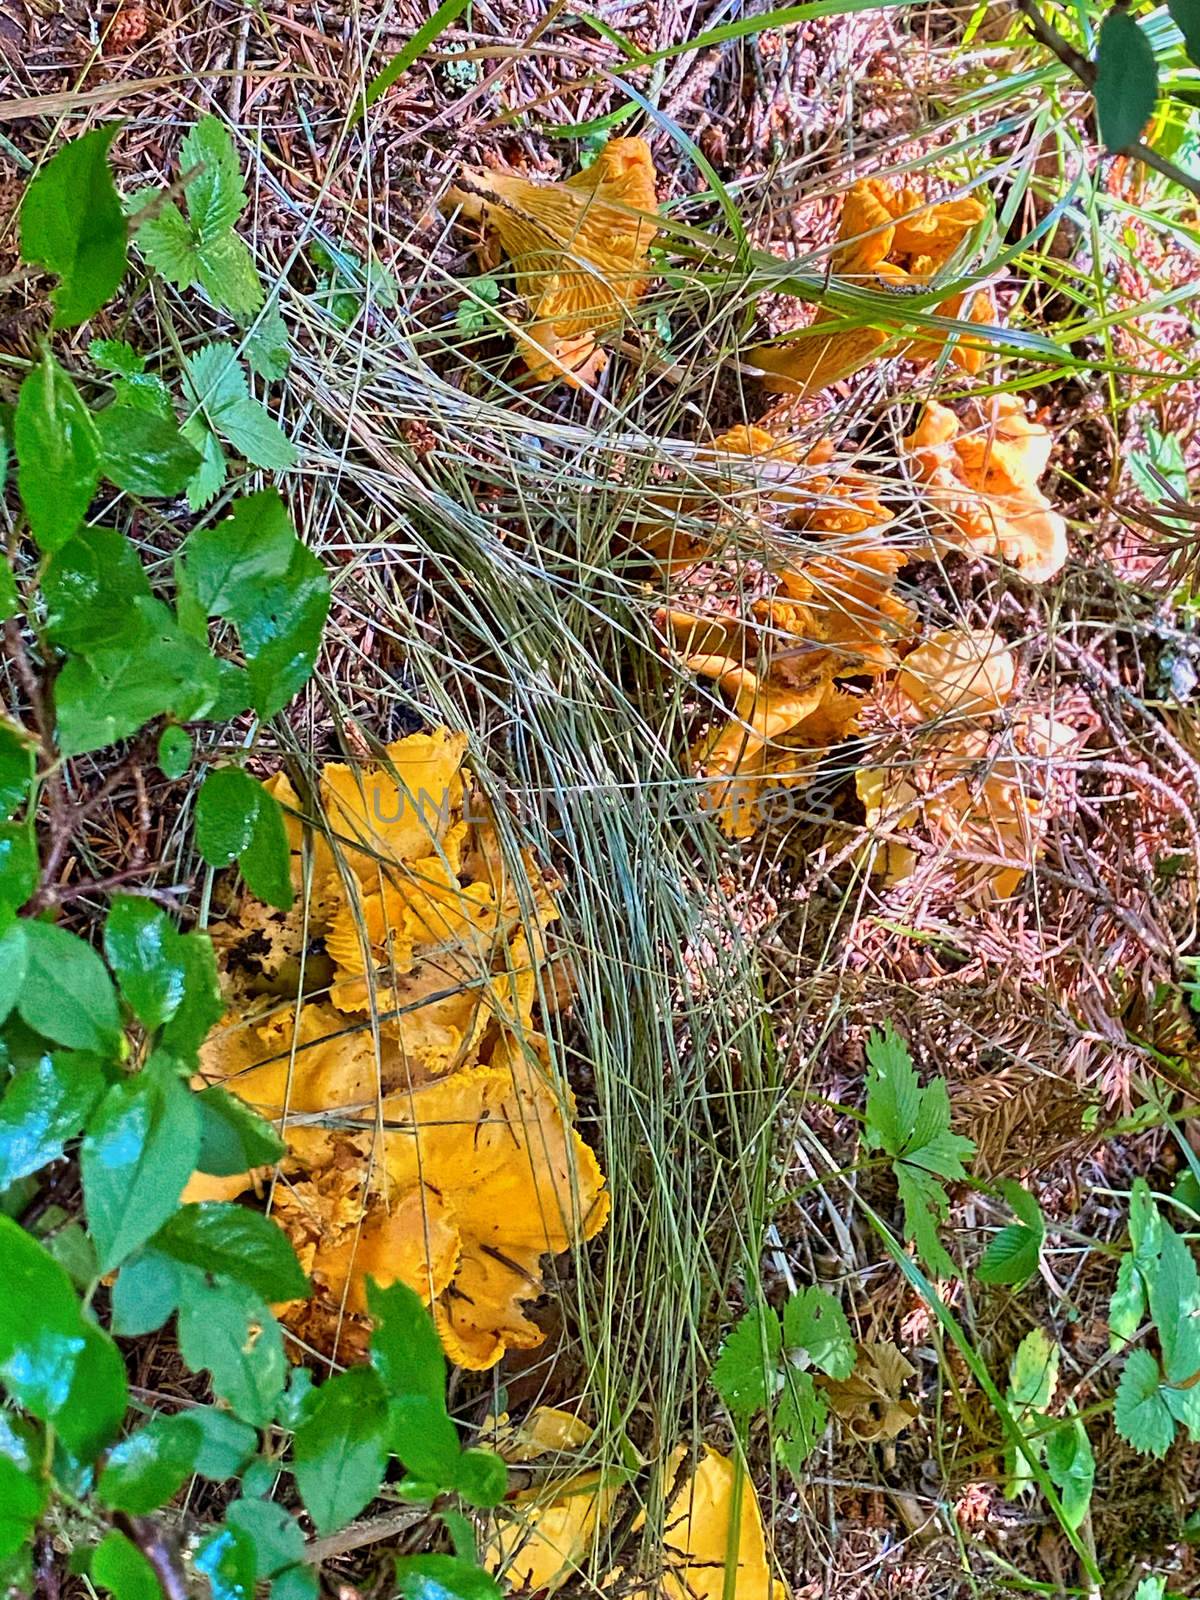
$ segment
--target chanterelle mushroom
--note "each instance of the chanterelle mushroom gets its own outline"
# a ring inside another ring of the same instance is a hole
[[[510,171],[466,169],[446,200],[461,207],[464,217],[481,222],[488,238],[512,263],[517,291],[525,301],[530,315],[519,336],[519,350],[533,378],[544,381],[564,379],[575,387],[594,380],[608,359],[597,347],[596,336],[617,328],[648,284],[647,252],[655,234],[655,174],[649,146],[639,138],[610,139],[590,166],[561,182],[538,183]]]

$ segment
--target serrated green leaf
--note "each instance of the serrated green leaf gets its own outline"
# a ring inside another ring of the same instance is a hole
[[[1164,1222],[1161,1232],[1161,1248],[1156,1268],[1149,1280],[1149,1300],[1151,1313],[1158,1330],[1166,1378],[1171,1385],[1194,1384],[1200,1377],[1200,1276],[1188,1244]]]
[[[326,1534],[346,1524],[378,1494],[388,1457],[388,1406],[382,1383],[372,1367],[355,1367],[337,1375],[323,1385],[312,1408],[295,1432],[293,1443],[293,1467],[299,1491],[319,1533]]]
[[[0,1103],[0,1190],[62,1156],[64,1144],[81,1131],[105,1089],[104,1079],[95,1058],[81,1054],[60,1052],[45,1055],[13,1076]]]
[[[154,1031],[175,1014],[185,995],[187,972],[181,948],[182,936],[167,916],[148,899],[126,895],[116,895],[110,906],[104,929],[104,952],[127,1002],[144,1026]]]
[[[240,1285],[227,1280],[214,1281],[197,1268],[184,1268],[178,1318],[178,1342],[184,1361],[194,1371],[209,1370],[215,1394],[227,1401],[238,1418],[258,1428],[269,1425],[287,1378],[287,1364],[279,1324],[259,1296]]]
[[[201,465],[187,486],[187,502],[192,511],[202,510],[214,499],[224,485],[228,476],[228,462],[217,436],[210,429],[202,416],[190,418],[182,427],[183,436],[196,448],[201,458]]]
[[[482,1568],[455,1556],[435,1554],[397,1558],[395,1564],[397,1582],[402,1600],[501,1600],[501,1591],[495,1579]]]
[[[1057,1386],[1060,1352],[1059,1346],[1040,1328],[1034,1328],[1021,1341],[1010,1363],[1007,1402],[1011,1409],[1014,1423],[1026,1433],[1047,1411]],[[1005,1447],[1006,1497],[1015,1498],[1035,1482],[1034,1473],[1024,1453],[1010,1442]],[[1032,1444],[1039,1456],[1044,1449],[1044,1440],[1039,1439]]]
[[[1010,1224],[1001,1229],[990,1242],[978,1267],[977,1276],[982,1283],[996,1285],[1010,1285],[1019,1289],[1036,1274],[1040,1258],[1041,1242],[1039,1235],[1022,1224]]]
[[[882,1031],[872,1030],[868,1037],[866,1051],[869,1063],[865,1131],[868,1147],[881,1149],[889,1156],[900,1157],[915,1130],[921,1102],[921,1088],[908,1049],[889,1023]]]
[[[143,1249],[121,1266],[112,1293],[112,1330],[119,1337],[138,1337],[161,1328],[178,1306],[180,1293],[180,1274],[174,1262],[150,1249]]]
[[[214,304],[240,319],[251,317],[263,304],[265,292],[251,253],[244,240],[235,233],[229,232],[211,242],[201,246],[198,253],[198,282]]]
[[[182,1414],[156,1417],[111,1449],[97,1484],[97,1496],[104,1505],[134,1515],[144,1515],[168,1502],[191,1475],[203,1441],[200,1428]]]
[[[286,1146],[270,1123],[237,1097],[218,1085],[213,1085],[199,1094],[196,1099],[201,1115],[201,1144],[198,1166],[200,1172],[216,1176],[228,1176],[275,1163],[286,1153]]]
[[[287,470],[296,464],[296,452],[279,427],[258,402],[251,398],[245,376],[230,345],[210,342],[185,360],[184,382],[189,398],[206,420],[209,427],[254,465],[267,469]],[[185,435],[195,444],[194,435],[185,427]]]
[[[200,242],[209,242],[229,233],[248,204],[237,155],[228,128],[215,115],[205,115],[189,132],[181,144],[180,167],[185,174],[198,166],[201,170],[187,181],[185,191],[190,221]]]
[[[108,165],[108,150],[119,125],[108,123],[62,146],[27,188],[20,212],[21,254],[24,261],[41,265],[58,275],[61,281],[52,294],[55,327],[74,327],[85,321],[113,297],[126,271],[126,223]]]
[[[54,925],[38,921],[25,922],[26,973],[17,1002],[18,1013],[31,1029],[58,1044],[108,1057],[117,1055],[121,1042],[121,1029],[115,991],[102,961],[80,937]]]
[[[222,1202],[187,1203],[174,1212],[151,1239],[152,1248],[178,1262],[240,1283],[267,1301],[286,1301],[307,1297],[311,1290],[287,1236],[276,1222],[246,1207]]]
[[[178,1079],[147,1069],[112,1086],[99,1106],[80,1151],[85,1204],[90,1230],[97,1245],[102,1271],[110,1271],[154,1235],[175,1209],[188,1178],[194,1173],[199,1147],[199,1115],[190,1091]]]
[[[383,1287],[368,1277],[366,1285],[368,1308],[374,1324],[370,1340],[370,1361],[379,1375],[388,1396],[419,1395],[444,1405],[446,1377],[445,1356],[430,1312],[417,1293],[399,1280]]]
[[[191,228],[174,202],[166,201],[156,216],[149,218],[139,226],[135,241],[147,264],[175,287],[183,290],[198,279],[199,271],[198,248]]]
[[[848,1378],[853,1370],[856,1358],[856,1344],[841,1306],[833,1294],[816,1286],[810,1286],[790,1296],[784,1308],[782,1322],[784,1348],[790,1359],[796,1351],[803,1350],[814,1365],[831,1377],[839,1380]]]
[[[101,454],[99,436],[92,418],[70,377],[48,351],[23,381],[17,403],[14,428],[18,470],[18,489],[34,538],[45,552],[57,550],[75,534],[99,485]]]
[[[1094,1457],[1086,1429],[1077,1417],[1062,1422],[1049,1437],[1046,1443],[1046,1466],[1052,1480],[1059,1491],[1066,1523],[1072,1529],[1078,1529],[1089,1511],[1095,1476]]]
[[[1100,137],[1109,152],[1123,151],[1137,142],[1154,109],[1158,94],[1158,75],[1154,52],[1146,33],[1126,10],[1114,8],[1107,12],[1101,25],[1097,49],[1094,92]]]
[[[710,1382],[734,1418],[747,1418],[764,1409],[774,1393],[783,1338],[779,1317],[770,1307],[760,1307],[746,1313],[733,1328],[724,1341],[710,1375]]]
[[[245,357],[252,371],[270,382],[284,377],[290,364],[291,355],[289,335],[280,311],[278,301],[273,299],[248,335],[245,344]]]
[[[827,1422],[828,1408],[824,1395],[816,1389],[811,1373],[789,1369],[785,1386],[775,1411],[773,1426],[776,1453],[792,1477],[799,1480],[803,1465],[819,1443]]]
[[[137,630],[139,619],[133,608],[135,600],[151,598],[151,590],[141,562],[127,536],[113,529],[86,526],[56,551],[47,564],[42,581],[46,607],[46,624],[50,638],[62,649],[85,655]]]
[[[1112,1350],[1120,1349],[1135,1335],[1148,1309],[1148,1301],[1145,1284],[1132,1253],[1126,1252],[1120,1258],[1116,1283],[1109,1304],[1109,1345]]]
[[[92,1554],[88,1573],[93,1583],[112,1593],[116,1600],[165,1600],[153,1567],[139,1548],[121,1532],[115,1529],[108,1532]]]
[[[1176,1424],[1162,1392],[1162,1375],[1157,1361],[1146,1349],[1131,1350],[1127,1358],[1117,1388],[1114,1406],[1114,1422],[1121,1436],[1138,1451],[1156,1457],[1164,1456],[1174,1438]]]
[[[142,496],[174,496],[182,493],[201,465],[201,454],[182,434],[177,424],[150,411],[133,406],[114,404],[96,414],[95,420],[100,440],[102,473],[121,489]]]
[[[117,339],[96,339],[90,341],[88,348],[89,358],[101,371],[129,378],[139,376],[144,372],[145,360],[128,341]]]
[[[948,1200],[938,1179],[921,1168],[896,1161],[893,1166],[900,1198],[903,1204],[905,1237],[913,1242],[919,1257],[931,1273],[938,1277],[947,1278],[957,1275],[958,1268],[941,1243],[937,1230],[948,1214]]]

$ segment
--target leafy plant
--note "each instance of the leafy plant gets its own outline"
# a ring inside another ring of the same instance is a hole
[[[1121,1348],[1135,1338],[1148,1316],[1158,1338],[1159,1356],[1141,1344],[1128,1350],[1115,1396],[1114,1418],[1121,1435],[1141,1453],[1162,1457],[1174,1440],[1180,1424],[1194,1441],[1200,1438],[1200,1275],[1187,1241],[1160,1215],[1146,1180],[1138,1178],[1131,1189],[1129,1224],[1132,1249],[1122,1255],[1109,1313],[1110,1335],[1114,1348]]]
[[[1007,1284],[1019,1289],[1037,1273],[1046,1232],[1044,1219],[1036,1197],[1021,1185],[1011,1180],[1002,1180],[999,1188],[1019,1220],[1002,1228],[990,1243],[977,1269],[977,1276],[981,1282],[989,1284]]]
[[[818,1443],[828,1418],[828,1406],[814,1379],[814,1370],[836,1380],[848,1378],[855,1366],[856,1345],[838,1300],[828,1291],[813,1285],[788,1297],[781,1315],[764,1305],[743,1315],[724,1341],[711,1373],[712,1384],[741,1429],[759,1412],[769,1416],[776,1451],[789,1472],[795,1477]]]
[[[1077,1529],[1089,1510],[1095,1475],[1094,1456],[1084,1423],[1073,1413],[1052,1424],[1046,1422],[1059,1380],[1060,1348],[1038,1327],[1023,1338],[1010,1363],[1006,1402],[1027,1446],[1044,1465],[1061,1498],[1063,1519],[1071,1530]],[[1010,1442],[1005,1451],[1006,1495],[1012,1499],[1034,1486],[1035,1476],[1026,1456]]]
[[[192,527],[180,542],[170,597],[126,533],[85,521],[103,481],[135,497],[173,497],[225,464],[217,434],[263,466],[290,466],[295,452],[250,394],[231,347],[215,342],[190,355],[182,377],[197,414],[181,429],[166,381],[124,340],[92,342],[91,361],[112,379],[112,401],[96,408],[49,347],[29,366],[12,417],[21,535],[34,559],[0,565],[9,649],[24,691],[22,716],[0,719],[0,1266],[7,1290],[0,1305],[0,1581],[29,1588],[32,1543],[44,1518],[71,1527],[74,1569],[124,1600],[157,1600],[164,1575],[184,1593],[186,1579],[158,1525],[162,1510],[196,1474],[229,1484],[222,1521],[201,1531],[191,1559],[217,1595],[247,1595],[266,1582],[274,1600],[315,1600],[317,1575],[298,1515],[270,1497],[286,1471],[319,1531],[334,1531],[380,1494],[395,1459],[404,1467],[396,1491],[418,1503],[446,1496],[488,1507],[505,1493],[505,1470],[495,1455],[462,1447],[445,1406],[445,1362],[428,1311],[404,1286],[370,1287],[371,1363],[316,1385],[309,1369],[289,1366],[274,1305],[308,1296],[311,1287],[286,1235],[271,1217],[243,1206],[187,1199],[193,1174],[225,1175],[279,1160],[284,1148],[273,1126],[224,1088],[195,1088],[200,1049],[224,1012],[212,942],[127,885],[137,870],[82,885],[90,899],[108,898],[96,946],[60,920],[62,867],[89,799],[77,758],[127,739],[154,750],[167,777],[183,777],[195,755],[185,724],[280,711],[311,675],[329,603],[329,578],[297,536],[276,488],[235,500],[228,518]],[[115,126],[65,146],[30,184],[21,212],[25,260],[56,272],[55,325],[76,326],[108,300],[124,273],[126,228],[106,161]],[[226,135],[207,118],[184,144],[188,221],[171,205],[138,228],[139,248],[181,286],[200,281],[214,302],[243,313],[262,297],[247,251],[232,230],[246,199]],[[197,846],[214,866],[238,864],[258,893],[284,907],[292,900],[287,847],[279,804],[239,765],[209,771],[196,803]],[[174,1320],[183,1364],[209,1377],[214,1404],[149,1415],[131,1395],[120,1344]],[[83,1216],[37,1204],[17,1220],[47,1185],[47,1166],[77,1160]],[[440,1575],[441,1593],[496,1593],[491,1581],[459,1554]],[[236,655],[209,633],[213,621],[236,636]]]
[[[889,1156],[904,1208],[906,1238],[912,1240],[923,1263],[938,1276],[951,1277],[958,1270],[939,1240],[937,1230],[949,1211],[944,1183],[968,1177],[962,1161],[974,1154],[974,1141],[950,1131],[950,1105],[946,1081],[938,1077],[922,1088],[906,1045],[889,1024],[883,1031],[872,1030],[867,1042],[868,1063],[865,1132],[866,1145]]]

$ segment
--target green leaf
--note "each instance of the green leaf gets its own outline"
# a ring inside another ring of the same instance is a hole
[[[0,622],[7,621],[20,615],[23,609],[23,604],[9,560],[0,557]],[[7,475],[8,448],[4,436],[0,432],[0,494],[3,494]]]
[[[18,909],[33,893],[38,883],[39,867],[35,836],[31,824],[23,823],[0,823],[0,908]]]
[[[68,1449],[88,1461],[115,1434],[126,1412],[127,1392],[124,1368],[113,1341],[94,1325],[85,1322],[67,1272],[11,1218],[0,1216],[0,1278],[6,1291],[0,1297],[0,1379],[15,1402],[40,1420],[53,1423]]]
[[[1059,1491],[1062,1502],[1064,1518],[1071,1529],[1078,1529],[1089,1511],[1095,1476],[1094,1457],[1085,1426],[1078,1418],[1070,1418],[1059,1425],[1046,1441],[1046,1464],[1052,1480]]]
[[[112,1327],[114,1334],[124,1337],[138,1337],[159,1329],[176,1309],[180,1294],[180,1274],[174,1262],[152,1250],[142,1250],[122,1266],[112,1292]]]
[[[94,1584],[108,1590],[119,1600],[163,1600],[163,1594],[154,1570],[147,1558],[122,1532],[110,1530],[92,1554],[88,1573]]]
[[[289,336],[276,299],[272,299],[245,340],[245,357],[252,371],[268,381],[281,379],[287,373],[291,357]]]
[[[257,1448],[258,1438],[254,1429],[239,1421],[228,1412],[214,1407],[196,1407],[186,1414],[201,1432],[201,1443],[194,1469],[200,1475],[219,1482],[238,1475]]]
[[[27,928],[30,924],[23,920],[14,920],[0,934],[0,1022],[9,1016],[23,989],[28,963],[28,951]]]
[[[456,1476],[452,1485],[469,1504],[485,1510],[501,1504],[507,1490],[507,1468],[502,1458],[494,1452],[480,1449],[470,1449],[459,1453]]]
[[[195,1568],[207,1578],[212,1600],[253,1600],[255,1576],[255,1557],[252,1540],[237,1527],[227,1525],[215,1529],[201,1545],[194,1558]]]
[[[1190,491],[1189,473],[1181,443],[1177,434],[1161,432],[1148,422],[1142,428],[1147,448],[1131,450],[1123,454],[1131,476],[1144,497],[1152,504],[1160,504],[1169,497],[1158,478],[1165,479],[1169,490],[1176,498],[1187,501]],[[1200,16],[1200,0],[1192,0],[1196,5]]]
[[[286,1152],[286,1145],[269,1122],[238,1098],[218,1085],[213,1085],[196,1096],[201,1116],[201,1147],[197,1165],[200,1172],[216,1176],[226,1176],[246,1172],[256,1167],[276,1164]]]
[[[309,1296],[310,1286],[286,1234],[275,1221],[245,1207],[221,1202],[183,1204],[151,1239],[154,1248],[174,1260],[238,1282],[268,1301],[285,1301]]]
[[[1148,1299],[1145,1284],[1132,1253],[1126,1252],[1120,1258],[1116,1283],[1109,1304],[1109,1345],[1112,1350],[1119,1349],[1131,1340],[1140,1326],[1148,1308]]]
[[[50,923],[31,920],[23,924],[28,968],[16,1005],[20,1016],[34,1031],[59,1044],[109,1057],[118,1055],[122,1039],[115,989],[100,957],[81,938]]]
[[[244,240],[235,233],[230,232],[200,249],[198,259],[198,281],[214,304],[225,309],[240,320],[250,317],[262,306],[264,290],[251,253]]]
[[[850,1376],[856,1361],[856,1344],[841,1306],[834,1294],[815,1286],[810,1286],[789,1297],[783,1312],[783,1345],[790,1358],[794,1351],[804,1350],[813,1364],[834,1379],[843,1380]]]
[[[940,1278],[950,1278],[958,1273],[957,1265],[939,1241],[938,1228],[948,1215],[948,1201],[941,1183],[931,1174],[922,1169],[902,1162],[892,1164],[904,1210],[904,1236],[913,1242],[919,1257],[931,1273]]]
[[[45,1480],[45,1444],[35,1427],[0,1408],[0,1558],[11,1556],[26,1543],[45,1508],[48,1498],[48,1486]]]
[[[251,398],[245,376],[237,361],[235,351],[227,343],[210,343],[187,357],[184,368],[184,386],[190,400],[206,420],[209,427],[254,465],[271,470],[287,470],[296,464],[296,451],[279,427],[258,402]],[[185,428],[185,436],[195,441]]]
[[[93,364],[106,373],[132,378],[144,374],[145,360],[128,341],[117,339],[102,339],[96,338],[89,343],[88,354]]]
[[[1001,1190],[1021,1220],[1002,1228],[990,1243],[979,1265],[977,1276],[984,1284],[1008,1284],[1019,1287],[1029,1281],[1037,1271],[1045,1238],[1044,1220],[1036,1198],[1020,1185],[1010,1180],[1003,1180]]]
[[[201,464],[201,455],[182,435],[177,424],[149,411],[134,406],[114,404],[96,414],[95,421],[100,440],[102,473],[113,483],[130,493],[146,496],[174,496],[182,493]]]
[[[1193,65],[1200,66],[1200,0],[1167,0],[1168,12],[1183,36],[1185,51]]]
[[[777,1454],[792,1477],[799,1480],[803,1465],[819,1443],[827,1422],[828,1408],[824,1395],[817,1390],[811,1372],[788,1369],[786,1383],[775,1411],[772,1428]]]
[[[47,629],[55,644],[66,650],[85,654],[107,646],[138,627],[138,615],[132,610],[135,600],[152,598],[150,587],[137,552],[125,535],[107,527],[84,527],[52,556],[43,575]]]
[[[167,1503],[191,1475],[203,1440],[200,1428],[184,1414],[156,1417],[112,1448],[97,1483],[97,1495],[104,1505],[135,1515],[143,1515]]]
[[[395,1564],[397,1582],[402,1600],[501,1600],[501,1591],[497,1581],[481,1567],[455,1556],[434,1554],[429,1555],[398,1557]]]
[[[889,1023],[882,1032],[873,1029],[868,1037],[866,1049],[869,1064],[865,1131],[868,1147],[881,1149],[894,1159],[902,1155],[915,1130],[921,1101],[921,1090],[908,1048]]]
[[[286,911],[293,901],[288,841],[279,804],[261,785],[239,768],[226,766],[209,773],[202,786],[196,805],[195,838],[202,857],[212,866],[223,867],[237,861],[251,891],[262,900]]]
[[[183,938],[168,917],[148,899],[126,895],[116,895],[110,906],[104,929],[104,951],[126,1001],[146,1028],[154,1031],[175,1014],[184,997],[187,984],[187,972],[182,951]]]
[[[173,781],[180,779],[186,774],[192,761],[193,751],[192,739],[185,729],[176,725],[167,725],[159,736],[156,752],[156,761],[164,776]]]
[[[18,489],[34,538],[44,551],[54,552],[75,534],[94,496],[100,478],[100,439],[92,418],[70,377],[48,352],[22,383],[15,416],[15,443],[18,462]]]
[[[146,262],[172,285],[182,289],[199,280],[200,260],[198,248],[190,225],[174,202],[167,201],[156,215],[147,219],[138,228],[135,241]]]
[[[202,510],[214,499],[224,485],[228,476],[228,463],[219,441],[201,415],[188,420],[181,430],[185,438],[197,449],[201,456],[201,466],[188,485],[187,500],[189,508],[194,511]]]
[[[1162,1392],[1160,1365],[1147,1350],[1139,1348],[1131,1351],[1126,1360],[1116,1392],[1114,1407],[1114,1421],[1120,1435],[1139,1452],[1156,1457],[1164,1456],[1174,1438],[1176,1424]]]
[[[108,150],[119,125],[109,123],[62,146],[27,188],[20,210],[21,258],[58,274],[61,283],[52,293],[55,327],[74,327],[85,321],[113,297],[126,271],[126,223],[108,164]]]
[[[399,1280],[385,1287],[368,1277],[366,1287],[369,1312],[375,1324],[370,1339],[370,1359],[389,1397],[417,1395],[444,1405],[446,1377],[445,1356],[430,1312],[417,1293]]]
[[[1057,1385],[1060,1356],[1060,1347],[1039,1328],[1034,1328],[1021,1341],[1010,1363],[1007,1399],[1015,1424],[1025,1432],[1045,1414],[1052,1400]],[[1005,1448],[1006,1496],[1014,1499],[1035,1481],[1033,1471],[1023,1452],[1010,1442]],[[1039,1455],[1044,1449],[1044,1440],[1035,1440],[1032,1446]]]
[[[181,1060],[194,1061],[198,1051],[211,1029],[223,1016],[225,1007],[221,994],[215,954],[211,940],[205,933],[194,932],[181,936],[177,949],[182,959],[186,975],[183,1000],[164,1026],[159,1037],[159,1046]]]
[[[176,1078],[147,1069],[111,1087],[95,1115],[81,1149],[81,1170],[89,1227],[97,1245],[102,1271],[110,1271],[155,1234],[175,1209],[184,1186],[195,1169],[200,1139],[199,1116],[191,1092]]]
[[[193,531],[185,548],[186,576],[206,614],[234,622],[246,659],[256,709],[265,717],[281,709],[307,680],[312,670],[330,602],[330,583],[321,564],[298,539],[281,497],[273,488],[242,498],[225,521]]]
[[[254,1552],[255,1564],[255,1578],[260,1581],[271,1578],[305,1558],[305,1538],[298,1522],[285,1508],[268,1500],[242,1498],[229,1505],[225,1514],[226,1523],[245,1534]]]
[[[388,1404],[379,1375],[370,1367],[354,1367],[328,1380],[319,1391],[313,1408],[297,1429],[293,1441],[293,1468],[302,1499],[319,1533],[324,1535],[348,1523],[378,1494],[388,1457]]]
[[[1096,75],[1094,90],[1098,127],[1102,142],[1110,152],[1124,151],[1137,142],[1154,109],[1158,94],[1158,73],[1153,49],[1143,29],[1126,10],[1113,8],[1108,11],[1101,26],[1096,56]]]
[[[214,1391],[229,1404],[238,1418],[259,1428],[269,1425],[286,1381],[287,1365],[280,1326],[263,1301],[251,1291],[229,1280],[211,1281],[201,1270],[190,1268],[185,1271],[178,1315],[178,1343],[184,1361],[194,1371],[209,1370]]]
[[[13,1076],[0,1103],[0,1190],[62,1156],[64,1144],[80,1132],[104,1091],[104,1080],[96,1060],[86,1055],[59,1052],[45,1055]]]
[[[392,1399],[388,1407],[390,1448],[401,1460],[412,1476],[450,1488],[456,1483],[460,1468],[461,1449],[456,1429],[446,1410],[444,1397],[433,1398],[427,1395],[411,1394]]]
[[[29,800],[34,768],[33,745],[20,729],[0,717],[0,818],[7,820]]]
[[[723,1343],[710,1375],[714,1388],[734,1418],[747,1418],[764,1409],[774,1391],[779,1358],[782,1346],[782,1332],[778,1316],[770,1307],[760,1307],[745,1314],[734,1327]]]
[[[1173,1385],[1190,1385],[1200,1379],[1200,1279],[1192,1253],[1184,1239],[1165,1223],[1162,1227],[1159,1262],[1149,1284],[1150,1309],[1158,1331],[1167,1382]]]
[[[156,599],[137,598],[131,605],[125,637],[110,647],[92,649],[87,657],[70,658],[54,683],[59,745],[63,755],[76,755],[104,747],[139,731],[152,717],[166,713],[185,720],[203,716],[214,707],[222,687],[219,666],[206,647],[182,631],[169,608]]]
[[[187,181],[185,191],[190,221],[200,243],[211,242],[232,229],[246,208],[247,196],[242,180],[238,158],[228,129],[220,119],[211,114],[202,117],[182,141],[179,167],[185,173],[198,166],[202,171]]]

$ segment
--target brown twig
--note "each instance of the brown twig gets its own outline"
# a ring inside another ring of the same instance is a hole
[[[114,1523],[140,1550],[155,1572],[166,1600],[191,1600],[187,1582],[174,1540],[154,1519],[137,1517],[120,1512],[114,1514]]]
[[[1037,7],[1035,0],[1017,0],[1018,8],[1025,17],[1035,38],[1056,57],[1089,92],[1094,92],[1097,76],[1096,66],[1071,45]],[[1200,200],[1200,182],[1141,141],[1137,140],[1114,153],[1136,159]]]
[[[307,1563],[314,1564],[402,1534],[429,1517],[428,1508],[417,1507],[404,1509],[368,1522],[350,1526],[338,1533],[310,1541],[306,1546],[304,1558]]]

